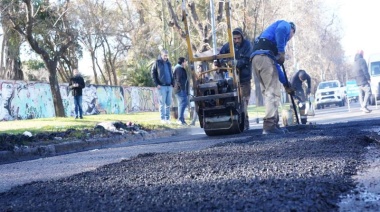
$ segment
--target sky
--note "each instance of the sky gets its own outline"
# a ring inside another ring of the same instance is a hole
[[[364,51],[364,56],[365,58],[372,54],[376,53],[380,53],[380,14],[379,10],[380,6],[380,1],[376,0],[327,0],[331,4],[334,9],[335,6],[337,14],[340,18],[342,22],[343,36],[341,43],[346,53],[346,57],[353,57],[359,48]]]

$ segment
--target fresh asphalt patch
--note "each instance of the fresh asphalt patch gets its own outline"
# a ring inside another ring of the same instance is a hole
[[[102,166],[93,170],[58,179],[33,182],[14,187],[0,194],[0,211],[211,211],[338,211],[342,209],[341,203],[344,198],[354,194],[358,182],[355,178],[368,166],[367,157],[369,150],[379,150],[379,135],[375,132],[362,130],[380,127],[380,121],[372,121],[353,122],[329,125],[298,126],[288,127],[289,133],[282,135],[261,135],[261,130],[250,130],[238,135],[210,137],[186,135],[189,138],[176,142],[182,146],[186,145],[187,140],[191,141],[185,149],[175,151],[167,146],[176,144],[169,140],[157,144],[163,149],[159,152],[151,151],[135,155],[119,162]],[[200,148],[195,145],[202,143],[202,139],[206,142],[214,141],[213,145]],[[374,211],[375,203],[366,205],[362,211]],[[359,209],[359,205],[351,205],[351,210]]]

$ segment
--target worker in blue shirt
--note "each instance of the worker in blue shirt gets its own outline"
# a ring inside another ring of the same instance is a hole
[[[278,108],[280,103],[281,91],[281,83],[283,84],[287,93],[291,94],[295,93],[288,82],[286,82],[284,74],[281,68],[285,60],[285,48],[288,41],[292,38],[296,31],[296,27],[294,23],[283,20],[278,20],[265,29],[259,37],[255,39],[253,47],[253,53],[251,54],[252,64],[252,69],[260,81],[261,91],[265,100],[265,113],[263,127],[263,134],[283,134],[286,132],[280,128],[278,123],[279,119]]]

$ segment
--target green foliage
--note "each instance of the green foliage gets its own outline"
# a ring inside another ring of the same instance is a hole
[[[121,75],[125,75],[125,79],[123,79],[121,84],[124,84],[130,86],[149,87],[153,87],[155,86],[151,77],[151,68],[154,61],[149,61],[145,59],[141,59],[133,62],[127,66],[126,71]]]
[[[23,65],[24,65],[28,68],[26,69],[33,70],[38,70],[46,67],[45,66],[45,65],[43,61],[39,60],[28,60],[24,62],[23,61]]]

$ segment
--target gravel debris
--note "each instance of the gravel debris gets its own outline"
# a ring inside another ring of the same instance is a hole
[[[344,123],[331,125],[313,125],[288,127],[289,133],[282,136],[261,135],[261,130],[252,130],[243,133],[251,139],[236,140],[217,145],[207,149],[195,151],[174,153],[145,153],[118,163],[106,165],[97,169],[57,180],[31,183],[15,187],[8,191],[0,194],[0,211],[339,211],[338,204],[341,198],[355,188],[356,183],[353,177],[365,164],[365,154],[370,146],[378,148],[379,134],[362,131],[363,128],[380,127],[380,121],[372,121]]]

